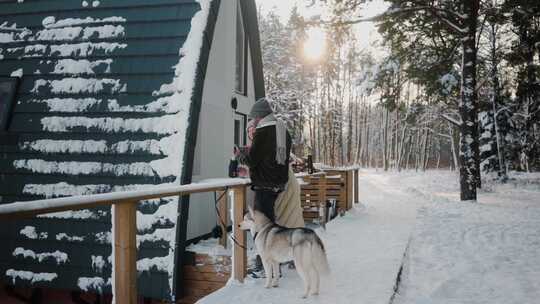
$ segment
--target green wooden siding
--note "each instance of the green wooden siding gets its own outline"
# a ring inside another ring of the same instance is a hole
[[[97,186],[93,192],[107,192],[119,186],[158,184],[172,182],[182,174],[160,176],[156,174],[104,170],[86,174],[65,172],[63,168],[52,168],[35,171],[31,166],[17,167],[15,163],[33,160],[50,164],[100,163],[115,166],[152,162],[166,157],[161,151],[118,149],[111,148],[128,141],[161,140],[169,134],[138,129],[122,129],[107,131],[99,124],[93,127],[81,126],[52,131],[45,127],[44,119],[53,117],[63,119],[118,119],[122,120],[159,119],[171,114],[158,109],[152,111],[121,108],[147,105],[159,99],[153,93],[174,79],[174,67],[180,59],[179,51],[190,32],[191,20],[201,6],[194,0],[102,0],[99,6],[82,7],[82,1],[64,0],[25,0],[24,3],[0,3],[0,48],[0,76],[9,76],[11,72],[22,68],[24,72],[8,133],[17,137],[17,144],[0,143],[0,203],[41,199],[44,195],[22,191],[29,184],[47,187],[65,182],[71,187]],[[79,290],[78,281],[80,277],[103,278],[106,284],[88,290],[109,293],[112,287],[106,283],[111,273],[111,265],[107,260],[111,253],[111,245],[95,236],[111,231],[110,208],[93,209],[94,216],[89,219],[69,219],[41,218],[0,223],[0,279],[12,285],[14,279],[5,275],[8,269],[47,273],[56,273],[59,277],[49,282],[34,282],[16,279],[15,285]],[[12,41],[1,40],[1,33],[11,33],[7,28],[15,24],[18,29],[24,28],[34,34],[44,30],[43,20],[51,16],[57,21],[72,18],[83,19],[89,17],[95,20],[118,16],[126,20],[107,21],[91,24],[68,25],[63,28],[80,27],[91,34],[65,38],[43,39]],[[147,297],[167,299],[171,293],[168,273],[155,268],[139,274],[139,293]],[[55,91],[49,86],[36,86],[41,81],[60,81],[72,78],[87,80],[111,79],[98,90],[84,91]],[[102,143],[106,148],[94,151],[32,147],[32,143],[45,140],[53,142],[72,141],[94,141]],[[55,74],[55,67],[64,60],[96,62],[106,60],[111,62],[93,65],[92,73],[73,74],[67,73]],[[163,240],[141,242],[138,253],[139,259],[166,256],[171,248],[169,243]],[[39,253],[59,251],[67,254],[69,261],[59,264],[52,259],[37,260],[13,255],[16,247]],[[75,111],[66,107],[52,108],[43,101],[54,98],[79,100],[90,97],[96,101]],[[138,208],[141,213],[151,217],[167,200],[144,203]],[[158,230],[176,228],[173,222],[165,220],[157,221],[147,231],[139,231],[139,235],[148,235]],[[37,232],[47,232],[47,237],[40,239],[30,239],[21,235],[21,230],[27,226],[34,227]],[[122,34],[104,35],[93,29],[104,25],[122,29]],[[60,233],[85,237],[81,242],[56,240]],[[106,262],[102,270],[92,267],[91,256],[102,256]],[[209,45],[205,40],[205,54],[201,60],[207,60]],[[112,99],[119,108],[111,110]],[[53,196],[68,195],[60,191]],[[73,46],[77,51],[67,52]]]

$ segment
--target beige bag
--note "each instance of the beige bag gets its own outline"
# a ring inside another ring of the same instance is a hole
[[[301,205],[301,188],[291,168],[289,167],[288,175],[289,175],[288,181],[286,185],[286,189],[279,195],[275,203],[275,212],[277,224],[286,227],[291,228],[304,227],[305,225],[303,217],[303,211]]]

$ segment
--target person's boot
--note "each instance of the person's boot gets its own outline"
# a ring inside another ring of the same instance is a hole
[[[288,268],[292,270],[296,269],[296,267],[294,261],[290,261],[289,263],[288,261]]]
[[[255,264],[253,268],[249,268],[247,271],[247,274],[253,278],[265,278],[265,273],[263,264],[260,255],[257,255],[255,260]]]

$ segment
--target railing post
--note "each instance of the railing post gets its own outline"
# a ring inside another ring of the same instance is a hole
[[[113,219],[114,240],[114,253],[114,290],[115,304],[130,304],[137,303],[137,277],[136,260],[137,256],[136,239],[137,228],[136,223],[136,210],[137,204],[134,202],[122,202],[113,205],[114,215]]]
[[[327,199],[326,197],[327,189],[326,174],[321,174],[319,180],[319,216],[321,217],[320,221],[323,223],[323,227],[325,227],[326,221],[326,217],[324,212],[326,212],[326,205]],[[321,212],[321,209],[325,211]]]
[[[320,175],[319,184],[319,197],[320,201],[325,203],[327,199],[327,187],[326,174],[322,174]]]
[[[350,210],[352,208],[353,204],[353,172],[352,170],[348,170],[346,171],[347,187],[347,202],[346,206],[347,210]]]
[[[246,187],[244,186],[233,188],[234,194],[234,201],[232,202],[233,208],[233,234],[236,241],[233,248],[233,279],[243,283],[246,275],[247,260],[246,243],[246,231],[240,229],[240,224],[243,220],[244,212],[246,204]]]
[[[354,171],[354,199],[353,203],[359,203],[359,183],[358,178],[359,180],[359,170],[357,167]]]
[[[219,244],[226,248],[227,246],[227,232],[228,220],[229,216],[228,211],[227,195],[226,191],[219,191],[217,196],[221,198],[220,199],[218,203],[219,216],[218,214],[218,224],[221,228],[223,233],[219,241]]]

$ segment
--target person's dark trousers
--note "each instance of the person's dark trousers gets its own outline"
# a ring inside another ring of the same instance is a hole
[[[275,202],[279,194],[278,192],[259,190],[255,190],[255,201],[254,208],[259,211],[266,215],[271,221],[275,223],[275,213],[274,208]]]
[[[254,209],[261,212],[273,222],[275,223],[275,215],[274,208],[275,202],[279,194],[278,192],[269,191],[261,190],[255,190],[254,188],[255,194],[255,200]],[[255,263],[255,272],[264,271],[262,261],[258,254]],[[265,277],[264,273],[262,276]]]

